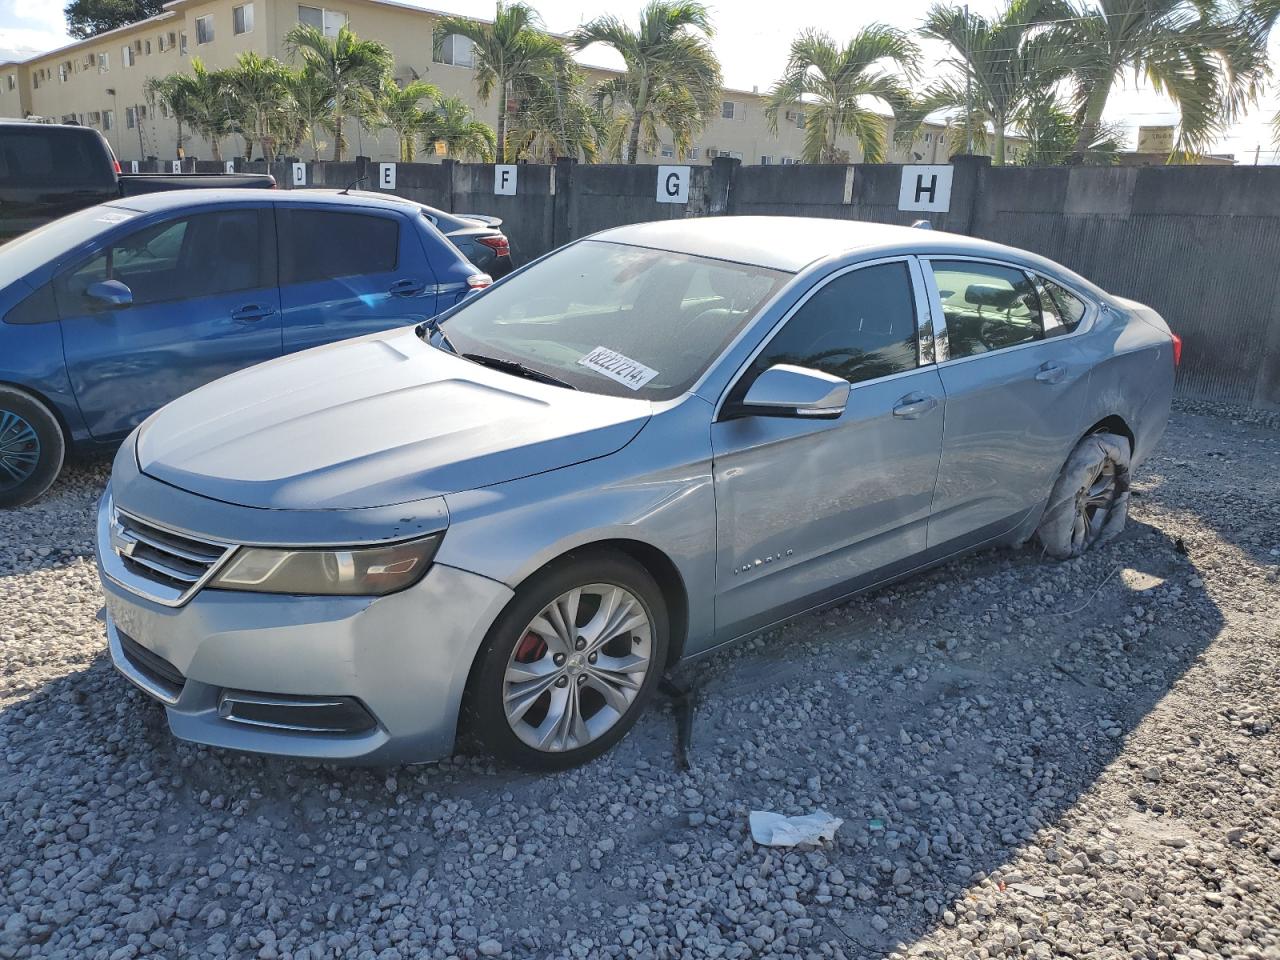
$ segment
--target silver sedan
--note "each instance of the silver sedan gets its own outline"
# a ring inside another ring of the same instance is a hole
[[[1130,475],[1164,432],[1180,344],[1154,310],[1111,295],[1055,263],[1005,246],[945,233],[855,222],[729,217],[642,224],[609,230],[560,249],[431,322],[300,353],[232,375],[173,402],[145,422],[121,448],[99,511],[98,551],[111,655],[121,673],[165,705],[172,732],[188,740],[250,751],[375,763],[430,760],[449,754],[462,721],[499,757],[535,768],[563,768],[599,755],[626,734],[671,664],[977,548],[1038,538],[1048,554],[1071,557],[1115,534],[1124,523]]]

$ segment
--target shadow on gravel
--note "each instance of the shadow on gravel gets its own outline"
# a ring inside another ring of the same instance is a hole
[[[796,952],[874,958],[915,942],[940,923],[965,923],[965,888],[1009,863],[1034,834],[1058,821],[1121,750],[1126,737],[1223,627],[1221,614],[1194,577],[1195,567],[1163,532],[1133,522],[1108,548],[1063,565],[1041,560],[1031,551],[980,554],[795,623],[686,670],[704,686],[693,728],[689,772],[675,771],[673,712],[659,703],[612,754],[579,771],[544,777],[491,768],[484,759],[461,757],[440,766],[376,770],[326,767],[194,747],[171,738],[162,711],[113,672],[106,656],[0,710],[0,871],[29,884],[28,865],[56,854],[109,860],[86,884],[124,897],[139,872],[196,892],[189,910],[167,908],[165,934],[196,953],[227,919],[251,932],[273,913],[264,897],[240,905],[245,885],[212,880],[203,866],[221,857],[283,903],[322,940],[353,925],[394,889],[424,930],[461,921],[459,898],[479,898],[504,929],[529,931],[508,956],[564,950],[566,931],[590,929],[596,946],[617,946],[623,926],[643,938],[677,937],[686,924],[763,953],[774,936],[796,937]],[[806,813],[821,806],[845,820],[832,847],[810,852],[758,849],[745,830],[749,809]],[[708,900],[694,918],[681,912],[697,890]],[[61,924],[92,926],[89,914],[70,912]],[[1144,809],[1140,773],[1132,803]],[[793,918],[778,930],[778,910]]]

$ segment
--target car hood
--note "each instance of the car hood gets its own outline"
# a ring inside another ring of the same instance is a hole
[[[265,363],[216,381],[165,406],[142,426],[136,448],[141,471],[175,487],[225,502],[272,509],[345,509],[398,504],[513,480],[608,455],[629,443],[652,414],[648,401],[603,396],[530,381],[481,366],[423,343],[410,328],[318,348]]]

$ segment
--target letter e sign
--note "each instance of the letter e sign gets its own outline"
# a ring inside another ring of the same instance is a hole
[[[902,211],[917,211],[948,212],[954,167],[950,165],[903,165],[898,209]]]
[[[495,174],[494,191],[495,195],[513,196],[517,194],[517,179],[518,167],[514,165],[494,165]]]
[[[394,190],[396,186],[396,163],[379,163],[378,185],[380,189]]]
[[[661,203],[687,203],[692,169],[688,166],[676,166],[658,165],[656,200]]]

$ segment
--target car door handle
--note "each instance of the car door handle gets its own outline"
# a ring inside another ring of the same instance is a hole
[[[905,419],[917,419],[938,406],[938,401],[935,397],[919,393],[913,393],[900,398],[893,408],[893,415],[898,418]]]
[[[1067,371],[1066,366],[1060,363],[1054,362],[1047,362],[1042,364],[1035,376],[1035,380],[1043,383],[1054,384],[1062,382],[1066,375]]]
[[[395,281],[389,289],[389,293],[398,296],[415,296],[420,294],[425,290],[426,284],[422,280],[408,278]]]
[[[231,312],[231,317],[235,322],[250,323],[259,321],[274,314],[275,310],[266,306],[254,304],[244,306]]]

